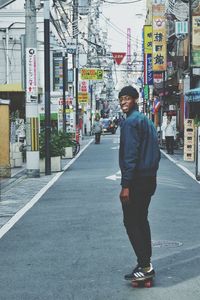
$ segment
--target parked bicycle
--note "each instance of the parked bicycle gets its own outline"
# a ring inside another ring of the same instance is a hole
[[[72,141],[72,147],[73,157],[74,157],[79,153],[80,149],[80,143],[74,139]]]

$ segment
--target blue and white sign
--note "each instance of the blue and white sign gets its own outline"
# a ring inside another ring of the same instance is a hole
[[[147,84],[149,85],[153,85],[153,77],[152,62],[152,54],[147,54]]]

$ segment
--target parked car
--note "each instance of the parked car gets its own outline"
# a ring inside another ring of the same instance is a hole
[[[116,130],[116,127],[113,121],[107,118],[105,118],[101,120],[102,124],[102,129],[103,133],[109,132],[113,134],[115,134]]]

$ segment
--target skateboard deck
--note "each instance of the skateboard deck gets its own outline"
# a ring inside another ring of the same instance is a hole
[[[149,278],[147,278],[143,280],[132,280],[131,284],[133,288],[134,287],[135,288],[140,287],[144,287],[149,288],[153,286],[153,277]]]

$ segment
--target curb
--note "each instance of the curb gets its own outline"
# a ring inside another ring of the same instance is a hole
[[[175,164],[181,169],[194,180],[199,184],[200,184],[200,181],[198,181],[193,173],[184,166],[178,161],[177,161],[174,159],[169,155],[162,150],[160,148],[161,153],[168,158],[171,162]]]

